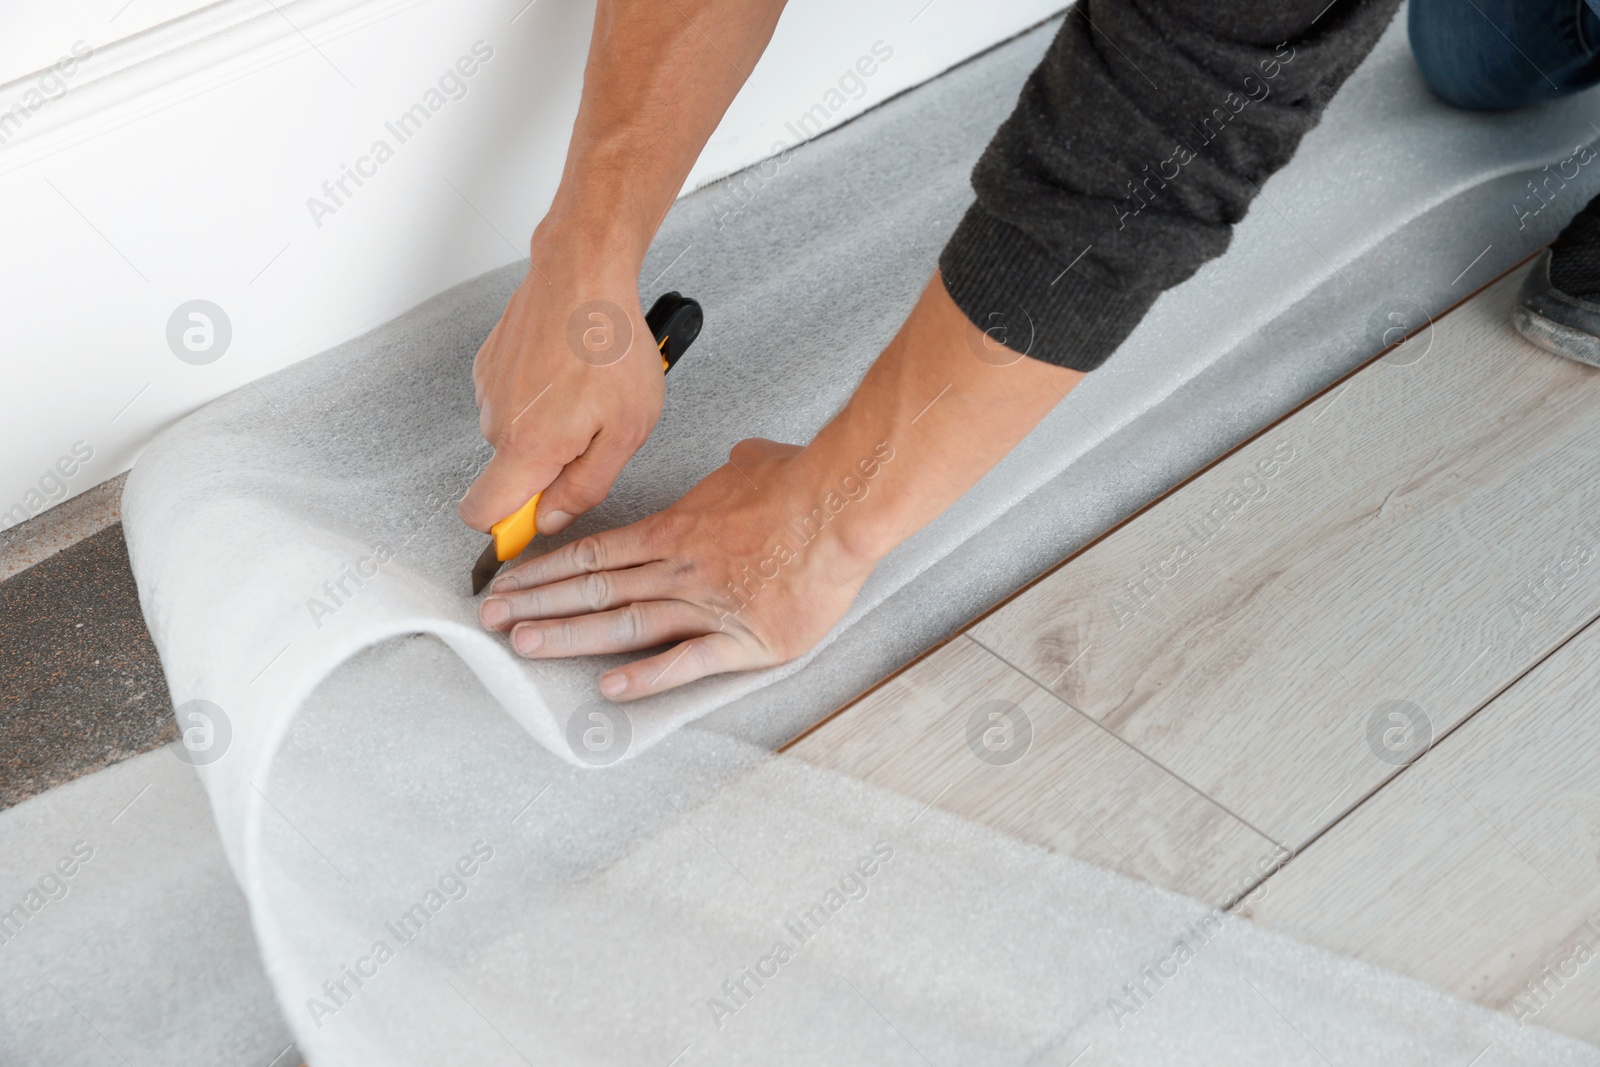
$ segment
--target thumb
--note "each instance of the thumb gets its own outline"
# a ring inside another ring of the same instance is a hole
[[[602,432],[593,439],[585,452],[564,467],[545,490],[538,507],[537,526],[541,534],[552,535],[560,532],[580,515],[601,503],[608,494],[636,447],[618,437]]]
[[[546,488],[561,471],[560,464],[544,456],[519,456],[505,450],[498,450],[459,503],[458,512],[464,524],[486,533],[493,524],[517,511],[536,493]]]

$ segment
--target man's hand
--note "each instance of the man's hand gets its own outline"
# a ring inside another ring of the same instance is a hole
[[[540,272],[540,261],[569,268],[577,260],[537,254],[528,276],[512,296],[501,319],[476,355],[473,372],[482,434],[496,452],[459,506],[466,524],[484,531],[543,490],[536,517],[540,534],[555,534],[604,499],[626,462],[654,428],[662,409],[662,365],[635,295],[634,279],[597,277],[583,282],[564,272],[555,283]]]
[[[861,510],[873,506],[873,482],[891,476],[888,446],[829,476],[797,447],[754,438],[734,447],[728,464],[710,474],[670,508],[630,526],[587,537],[512,570],[495,581],[479,612],[483,625],[509,634],[514,649],[532,659],[638,650],[680,641],[675,647],[606,674],[600,691],[615,700],[635,699],[712,674],[771,666],[792,659],[814,646],[843,615],[877,560],[845,533],[857,525],[841,522],[828,504]]]
[[[533,659],[634,651],[677,642],[674,648],[605,673],[601,693],[621,701],[646,696],[713,673],[776,665],[810,650],[842,616],[879,559],[943,511],[1014,447],[1084,376],[1005,348],[1003,320],[984,333],[971,324],[935,275],[915,309],[840,413],[804,449],[758,440],[741,442],[722,466],[665,511],[627,527],[592,536],[516,568],[497,580],[479,610],[484,627],[510,633],[513,649]]]
[[[478,354],[473,368],[482,430],[496,455],[459,505],[463,522],[484,531],[542,491],[536,522],[540,533],[555,533],[603,499],[625,463],[657,423],[662,400],[661,364],[638,303],[637,281],[645,253],[701,150],[769,41],[785,0],[598,0],[581,100],[559,187],[532,240],[530,272]]]

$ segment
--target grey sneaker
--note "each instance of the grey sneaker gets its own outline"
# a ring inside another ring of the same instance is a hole
[[[1541,253],[1525,280],[1513,317],[1514,326],[1525,338],[1542,349],[1591,366],[1600,367],[1600,196],[1590,202],[1565,228],[1550,248]]]

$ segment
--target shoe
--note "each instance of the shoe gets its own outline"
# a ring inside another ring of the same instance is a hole
[[[1547,351],[1591,366],[1600,367],[1600,197],[1596,197],[1568,224],[1548,250],[1542,252],[1524,282],[1513,317],[1514,326],[1527,340]]]

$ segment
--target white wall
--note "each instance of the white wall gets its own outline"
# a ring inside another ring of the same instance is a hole
[[[555,188],[578,94],[594,4],[570,0],[278,0],[229,0],[97,51],[64,78],[67,90],[29,112],[36,76],[0,89],[0,202],[6,206],[0,241],[0,501],[3,525],[122,472],[162,427],[224,392],[353,337],[456,283],[525,256],[526,242]],[[818,103],[838,105],[834,125],[1048,16],[1060,0],[879,0],[792,0],[770,49],[690,175],[689,188],[771,155],[776,141],[795,141],[785,125]],[[231,343],[216,362],[198,366],[178,359],[167,340],[168,319],[181,304],[198,298],[221,307],[231,325]],[[474,45],[493,54],[403,145],[385,125],[420,100]],[[306,202],[366,155],[379,139],[395,152],[334,213],[315,220]],[[854,100],[828,91],[879,41],[893,51]],[[74,42],[62,40],[46,50],[65,56]]]

